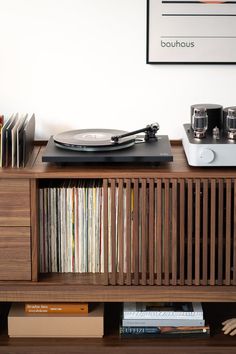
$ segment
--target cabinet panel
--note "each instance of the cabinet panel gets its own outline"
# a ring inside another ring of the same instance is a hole
[[[30,228],[26,227],[0,227],[0,280],[31,280],[31,256],[30,233]]]
[[[0,226],[30,226],[30,188],[28,179],[0,179]]]

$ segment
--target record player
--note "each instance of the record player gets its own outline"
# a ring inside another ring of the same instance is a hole
[[[184,129],[182,142],[189,165],[194,166],[236,166],[236,107],[228,107],[223,109],[222,105],[210,104],[191,105],[191,124],[184,124]]]
[[[44,153],[42,157],[43,162],[70,164],[111,164],[115,163],[126,164],[156,164],[173,161],[173,157],[168,136],[156,134],[159,129],[159,124],[155,123],[146,126],[145,128],[129,132],[120,130],[106,129],[92,129],[72,130],[58,134],[50,138],[47,145]]]

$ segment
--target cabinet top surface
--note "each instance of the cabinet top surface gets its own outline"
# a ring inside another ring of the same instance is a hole
[[[155,166],[149,165],[131,165],[127,166],[117,165],[95,165],[91,166],[87,165],[72,165],[74,166],[55,164],[51,164],[42,162],[42,156],[45,145],[40,145],[35,147],[30,160],[25,168],[16,169],[10,168],[6,168],[0,169],[0,178],[13,178],[17,177],[22,178],[74,178],[78,177],[83,178],[141,178],[166,177],[170,178],[174,177],[183,178],[192,178],[197,177],[208,178],[220,177],[225,178],[229,177],[236,178],[236,167],[219,167],[215,168],[209,167],[190,167],[187,162],[183,148],[180,142],[179,143],[175,143],[171,146],[174,158],[173,162],[166,163]]]

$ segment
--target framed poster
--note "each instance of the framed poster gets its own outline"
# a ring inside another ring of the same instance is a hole
[[[219,64],[236,64],[236,1],[217,1],[215,0],[201,1],[188,0],[176,1],[147,0],[147,63],[151,64],[164,63]]]

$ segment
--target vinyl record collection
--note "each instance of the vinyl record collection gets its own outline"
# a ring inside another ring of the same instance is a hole
[[[41,188],[39,193],[40,205],[40,272],[77,272],[81,273],[90,272],[94,273],[99,272],[103,272],[103,211],[102,204],[103,192],[100,180],[69,180],[61,183],[55,188]]]
[[[52,187],[49,185],[42,185],[39,190],[40,246],[40,272],[45,273],[51,272],[100,273],[104,273],[104,192],[102,180],[97,179],[91,180],[76,179],[74,180],[54,181]],[[108,239],[108,272],[113,272],[115,266],[118,273],[121,265],[125,274],[128,268],[128,256],[131,261],[130,268],[132,273],[134,269],[134,256],[135,252],[134,241],[135,236],[133,231],[135,222],[133,218],[134,206],[134,187],[131,185],[129,196],[126,187],[122,188],[122,193],[117,183],[114,192],[109,184],[107,189],[108,198],[107,205],[108,223],[107,227]],[[144,207],[142,204],[142,198],[140,197],[138,203],[139,204],[137,232],[139,245],[141,246],[143,237],[147,232],[147,228],[143,229],[141,213]],[[142,258],[144,253],[148,256],[148,249],[139,247],[139,270],[142,271]],[[130,205],[130,222],[127,228],[127,208],[128,202]],[[149,192],[147,188],[146,193],[146,200],[148,205]],[[130,244],[128,247],[127,235],[130,234]],[[148,209],[145,216],[148,221]],[[122,236],[122,245],[119,241]],[[115,252],[112,248],[115,243]]]
[[[0,115],[0,133],[1,137],[0,150],[0,167],[16,167],[18,168],[27,166],[26,165],[33,148],[34,137],[35,133],[35,117],[33,114],[31,118],[27,116],[29,114],[23,115],[13,114],[9,119],[4,122],[4,117]]]

